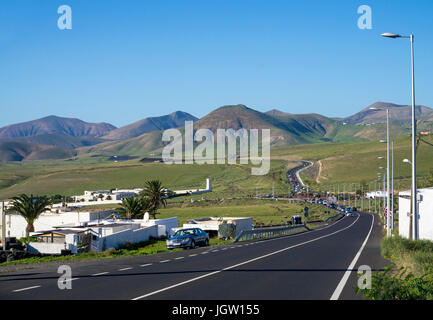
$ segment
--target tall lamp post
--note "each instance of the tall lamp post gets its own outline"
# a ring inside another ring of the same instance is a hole
[[[394,186],[394,141],[391,141],[391,147],[392,151],[391,158],[391,165],[392,169],[391,178],[391,219],[391,230],[395,229],[394,228]]]
[[[386,218],[387,236],[389,237],[391,234],[391,227],[390,206],[390,151],[389,130],[389,110],[387,107],[386,112],[386,136],[387,136],[386,140],[380,140],[381,143],[387,143],[387,172],[386,176],[387,180],[386,193],[386,208],[385,210]],[[373,107],[369,109],[374,111],[385,110],[383,109]],[[383,160],[383,157],[379,157],[382,158]],[[385,198],[384,201],[385,203]]]
[[[411,241],[414,237],[413,232],[413,215],[411,211],[410,215],[409,224],[409,238]],[[410,204],[411,209],[412,209],[413,199],[413,195],[411,191]],[[412,164],[410,160],[406,159],[404,159],[403,162],[406,163]]]
[[[383,33],[382,36],[384,37],[396,39],[397,38],[409,38],[411,45],[411,71],[412,93],[412,189],[412,197],[412,206],[411,206],[414,223],[413,226],[413,237],[415,240],[418,239],[419,229],[418,225],[417,202],[417,197],[416,174],[416,129],[415,106],[415,84],[414,61],[414,35],[404,36],[398,34],[390,33]]]

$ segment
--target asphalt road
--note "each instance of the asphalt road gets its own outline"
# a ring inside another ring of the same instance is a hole
[[[276,239],[203,248],[145,256],[101,260],[71,263],[72,277],[70,290],[59,290],[57,266],[39,267],[29,270],[7,274],[0,274],[0,299],[119,299],[232,300],[243,300],[328,299],[332,298],[345,299],[360,299],[354,292],[357,281],[356,271],[360,265],[368,265],[374,270],[380,270],[388,263],[381,258],[379,247],[381,235],[381,227],[376,216],[366,213],[359,213],[354,217],[345,217],[337,222],[321,229]],[[353,262],[353,270],[347,270]]]

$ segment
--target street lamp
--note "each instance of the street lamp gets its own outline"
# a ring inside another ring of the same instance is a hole
[[[386,215],[387,219],[386,220],[387,234],[388,238],[391,234],[391,220],[389,211],[390,209],[390,196],[389,198],[390,190],[390,156],[389,135],[389,110],[387,107],[386,112],[386,123],[387,133],[386,132],[387,137],[386,140],[380,140],[381,143],[386,143],[387,145],[387,177],[386,198]],[[385,109],[371,107],[370,109],[376,111],[384,110]],[[389,34],[386,36],[392,36],[390,37],[394,36]]]
[[[409,222],[409,239],[413,240],[413,216],[411,212]],[[412,166],[412,162],[408,159],[404,159],[403,162],[406,163],[411,164]],[[411,199],[410,197],[411,205],[411,210],[412,208],[413,199],[413,195],[411,192]]]
[[[412,205],[411,207],[414,218],[414,222],[413,231],[415,240],[418,239],[418,224],[417,203],[416,199],[417,195],[416,176],[416,128],[415,105],[415,83],[414,60],[414,35],[404,36],[398,34],[390,33],[383,33],[382,36],[389,38],[409,38],[411,45],[411,65],[412,99],[412,161],[412,196],[411,194],[412,201]]]

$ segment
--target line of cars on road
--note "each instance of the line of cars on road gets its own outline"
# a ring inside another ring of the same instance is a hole
[[[340,206],[325,199],[312,199],[308,200],[309,203],[313,203],[323,205],[332,209],[338,210],[339,211],[343,213],[347,216],[353,216],[356,214],[353,212],[357,211],[357,208],[355,207],[350,207]]]
[[[286,183],[290,184],[292,188],[292,194],[301,193],[299,192],[306,191],[306,187],[302,186],[296,175],[297,171],[298,171],[308,166],[310,164],[307,162],[303,161],[302,164],[294,168],[290,169],[286,172]]]
[[[355,216],[354,210],[355,211],[357,211],[357,208],[355,207],[350,208],[352,207],[350,207],[338,206],[337,209],[338,210],[345,214],[347,216]]]

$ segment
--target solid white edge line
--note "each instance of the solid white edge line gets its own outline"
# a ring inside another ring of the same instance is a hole
[[[341,232],[351,227],[359,220],[360,216],[358,215],[357,219],[353,223],[348,226],[329,234],[313,239],[288,247],[278,250],[274,252],[245,261],[210,273],[175,284],[146,294],[132,299],[133,300],[139,300],[156,294],[162,292],[169,290],[176,287],[208,277],[222,272],[228,270],[262,259],[271,256],[291,249],[297,247],[328,237]]]
[[[73,278],[69,279],[66,279],[65,282],[72,281],[80,279],[81,278]]]
[[[374,222],[374,217],[375,216],[370,213],[368,213],[372,216],[372,220],[370,229],[364,241],[359,250],[350,264],[346,270],[346,271],[336,288],[330,299],[331,300],[338,300],[347,282],[354,267],[362,252],[367,243],[373,228]]]
[[[92,274],[92,276],[98,276],[107,274],[110,272],[102,272],[100,273]]]
[[[39,285],[35,286],[19,289],[14,290],[11,292],[19,292],[32,289],[42,287]]]

